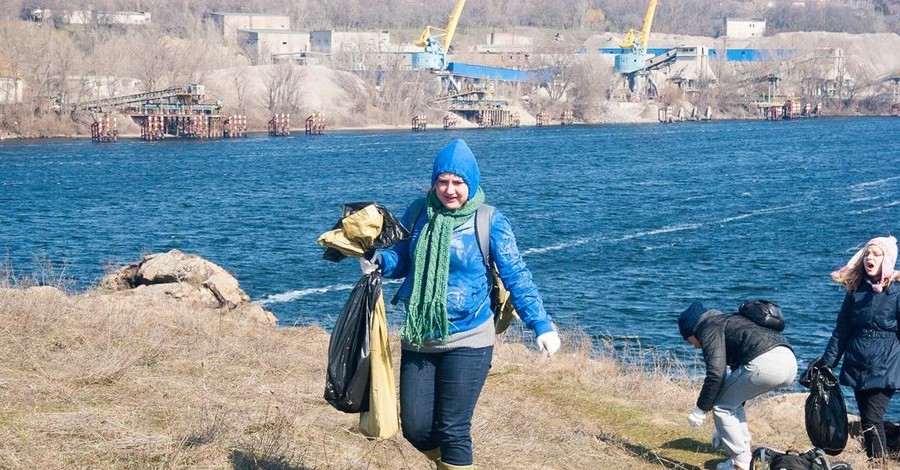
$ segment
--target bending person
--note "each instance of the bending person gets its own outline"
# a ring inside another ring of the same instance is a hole
[[[479,184],[480,175],[475,157],[465,142],[459,139],[451,142],[440,151],[433,164],[431,183],[422,211],[410,210],[422,203],[413,203],[403,216],[404,224],[412,230],[410,239],[378,252],[370,260],[360,259],[364,271],[378,265],[386,278],[405,278],[395,297],[405,303],[407,315],[401,331],[400,407],[403,436],[416,448],[437,463],[439,469],[474,469],[471,430],[473,413],[491,364],[495,332],[489,292],[491,285],[475,233],[475,212],[486,198]],[[550,356],[560,348],[560,340],[530,272],[520,254],[508,219],[495,209],[490,222],[490,255],[521,319],[537,336],[537,347]]]
[[[690,426],[699,426],[703,424],[709,411],[713,412],[715,431],[713,435],[713,446],[724,450],[730,458],[718,464],[716,470],[749,469],[752,455],[752,450],[744,405],[746,401],[773,390],[790,385],[797,374],[797,363],[794,353],[787,340],[776,330],[758,325],[744,316],[725,314],[717,310],[704,308],[700,302],[695,302],[679,316],[678,323],[681,336],[696,348],[702,349],[706,367],[706,376],[695,406],[688,418]]]

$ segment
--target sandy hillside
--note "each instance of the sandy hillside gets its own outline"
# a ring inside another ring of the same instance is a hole
[[[843,33],[800,32],[780,34],[757,39],[725,42],[721,39],[706,37],[655,34],[651,35],[649,48],[676,45],[705,45],[709,47],[791,49],[813,50],[824,48],[840,48],[844,52],[846,72],[856,84],[865,85],[872,90],[885,90],[886,78],[900,74],[900,34],[872,34],[854,35]],[[331,128],[407,127],[405,119],[393,126],[381,121],[378,113],[369,108],[347,91],[360,83],[351,73],[336,71],[324,66],[304,66],[295,68],[301,72],[300,84],[301,90],[300,109],[292,118],[292,127],[302,129],[304,119],[313,112],[324,112]],[[256,130],[261,130],[272,114],[266,107],[266,77],[276,66],[244,67],[217,70],[210,74],[206,81],[207,92],[223,100],[226,113],[238,113],[241,107]],[[656,106],[638,105],[631,103],[606,103],[602,108],[599,123],[656,122]],[[583,43],[586,48],[617,47],[622,35],[602,33],[590,37]],[[522,125],[532,125],[535,121],[534,115],[520,105],[512,110],[520,113]],[[237,79],[244,80],[244,95],[242,104],[236,84]],[[522,97],[505,97],[515,104]],[[471,127],[463,121],[458,127]],[[441,113],[436,109],[431,119]],[[791,68],[790,61],[784,66]]]

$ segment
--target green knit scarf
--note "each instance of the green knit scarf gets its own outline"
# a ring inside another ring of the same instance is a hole
[[[413,345],[420,346],[427,340],[437,340],[446,341],[449,336],[449,323],[447,313],[447,290],[449,274],[451,237],[454,230],[470,218],[485,199],[483,191],[479,187],[474,196],[458,209],[452,210],[444,208],[434,191],[429,191],[426,200],[427,220],[417,240],[411,267],[412,281],[412,291],[409,301],[406,321],[401,330],[401,337]]]

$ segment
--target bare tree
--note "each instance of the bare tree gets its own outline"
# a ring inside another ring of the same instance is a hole
[[[596,53],[591,53],[586,55],[580,60],[574,63],[568,70],[571,84],[571,104],[574,115],[586,122],[597,122],[607,100],[607,92],[616,78],[612,67]]]
[[[6,66],[8,70],[5,73],[14,78],[23,78],[24,71],[29,53],[28,40],[29,42],[31,34],[26,30],[33,29],[29,26],[10,18],[0,19],[0,44],[4,44],[0,49],[0,59]]]
[[[237,102],[237,109],[239,114],[246,114],[246,105],[247,83],[244,70],[240,67],[234,67],[231,71],[231,79],[235,90]]]
[[[53,78],[51,92],[54,96],[58,96],[62,103],[76,102],[81,100],[90,91],[92,77],[86,77],[84,71],[85,60],[81,51],[72,42],[68,37],[60,37],[56,42],[54,50],[50,52],[51,64],[51,73]]]
[[[127,55],[128,59],[125,72],[141,81],[143,90],[147,92],[158,90],[173,85],[166,81],[165,73],[169,66],[168,44],[164,37],[151,30],[146,30],[133,33],[131,39],[125,45],[123,53]]]
[[[268,66],[262,74],[264,91],[264,106],[271,112],[283,112],[294,113],[300,110],[303,104],[301,89],[303,74],[301,68],[292,64],[286,63]]]

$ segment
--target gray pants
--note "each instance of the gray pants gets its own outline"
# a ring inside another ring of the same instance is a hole
[[[788,347],[778,347],[759,356],[748,363],[732,371],[726,378],[712,410],[717,433],[722,447],[731,458],[743,454],[749,458],[751,450],[749,434],[744,406],[744,402],[775,389],[787,386],[793,382],[797,373],[797,362],[793,353]]]

